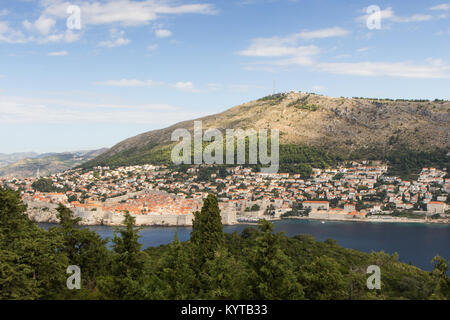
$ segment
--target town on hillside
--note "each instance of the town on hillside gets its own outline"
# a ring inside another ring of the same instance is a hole
[[[263,218],[269,220],[287,218],[356,221],[431,222],[450,223],[450,207],[449,203],[450,181],[446,169],[423,168],[416,180],[409,181],[387,175],[388,165],[365,161],[350,163],[336,168],[314,169],[310,178],[303,178],[299,174],[279,173],[261,173],[247,167],[210,167],[202,165],[183,168],[172,168],[164,166],[144,165],[114,168],[106,167],[96,167],[90,170],[74,169],[46,177],[18,178],[0,178],[0,185],[20,191],[30,218],[38,222],[58,222],[56,207],[60,204],[69,207],[84,225],[120,225],[126,212],[136,217],[136,225],[192,225],[193,213],[201,209],[203,199],[210,193],[217,194],[223,224],[252,223]]]

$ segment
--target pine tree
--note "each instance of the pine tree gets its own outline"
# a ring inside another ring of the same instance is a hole
[[[119,231],[115,233],[113,240],[113,251],[117,254],[116,261],[116,270],[118,275],[129,275],[135,277],[139,276],[142,271],[144,261],[143,260],[143,253],[140,251],[142,246],[139,242],[139,228],[135,228],[135,218],[133,217],[127,212],[125,215],[124,221],[125,227],[119,229]]]
[[[53,235],[58,235],[62,237],[64,241],[61,251],[66,252],[71,265],[76,265],[80,267],[82,274],[83,289],[94,290],[97,277],[105,274],[107,265],[110,259],[110,254],[106,246],[108,239],[102,239],[96,232],[79,228],[78,225],[80,218],[74,218],[71,210],[61,204],[57,208],[60,224],[58,227],[50,229],[49,233]]]
[[[26,214],[26,205],[24,205],[20,198],[20,192],[17,192],[0,187],[0,233],[12,241],[15,237],[20,237],[21,233],[28,230],[33,227],[33,223],[29,220]]]
[[[26,207],[20,199],[20,193],[0,188],[0,289],[0,298],[7,299],[44,299],[59,298],[65,289],[66,271],[68,260],[65,254],[59,250],[62,245],[62,237],[54,237],[29,220],[25,213]]]
[[[141,251],[141,245],[138,241],[139,237],[139,228],[135,228],[135,219],[127,212],[124,219],[125,226],[116,231],[113,240],[113,249],[114,253],[111,265],[111,271],[109,276],[100,278],[99,282],[99,286],[103,294],[107,299],[142,299],[145,295],[144,289],[142,283],[145,276],[144,272],[145,266],[146,254]]]
[[[299,273],[300,282],[304,287],[305,294],[307,299],[320,300],[333,300],[347,298],[347,294],[348,286],[340,269],[340,265],[335,259],[325,256],[316,256],[311,264],[307,264],[301,267]]]
[[[432,272],[432,276],[436,282],[436,286],[435,291],[432,296],[433,299],[442,299],[446,300],[450,299],[450,279],[448,275],[448,261],[438,255],[433,258],[432,263],[434,263],[434,268]]]
[[[283,252],[279,244],[280,236],[272,233],[274,228],[273,224],[265,220],[261,220],[257,225],[261,233],[256,240],[256,246],[251,248],[248,253],[248,261],[251,271],[249,278],[249,283],[251,290],[251,299],[301,299],[303,296],[303,291],[295,276],[293,264],[289,257]]]
[[[220,212],[217,199],[214,195],[209,194],[203,203],[203,206],[200,212],[194,212],[193,230],[191,233],[191,242],[197,250],[197,257],[200,264],[202,264],[208,260],[214,258],[215,253],[220,247],[224,245],[224,239],[223,226],[221,220]]]
[[[248,274],[244,264],[234,258],[225,247],[220,247],[215,253],[215,257],[205,263],[201,274],[203,287],[199,299],[215,299],[224,300],[247,299],[249,295],[248,287],[245,285],[248,279]]]
[[[197,299],[192,289],[192,283],[195,281],[196,275],[190,265],[190,249],[185,243],[184,245],[179,241],[177,231],[172,242],[168,247],[162,259],[162,263],[156,273],[156,278],[158,282],[157,286],[157,290],[153,289],[156,293],[154,298],[159,299],[179,300],[186,299]]]
[[[38,285],[37,281],[33,277],[34,270],[28,265],[21,262],[21,257],[12,251],[8,250],[0,249],[0,300],[16,300],[14,299],[29,300],[39,298]]]

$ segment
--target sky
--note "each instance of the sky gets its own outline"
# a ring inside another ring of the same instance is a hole
[[[450,2],[437,1],[281,0],[139,0],[34,0],[0,0],[0,153],[27,152],[60,152],[110,147],[124,139],[150,130],[162,128],[174,123],[220,112],[237,105],[277,92],[295,91],[312,92],[329,96],[428,99],[450,99]]]

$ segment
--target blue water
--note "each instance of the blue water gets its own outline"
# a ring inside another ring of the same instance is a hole
[[[337,240],[338,244],[346,248],[350,248],[365,252],[378,251],[383,251],[390,254],[398,252],[400,261],[413,264],[424,270],[432,270],[431,259],[438,254],[447,259],[450,259],[450,226],[437,224],[397,223],[337,222],[328,221],[324,223],[317,221],[288,219],[274,222],[276,232],[285,232],[287,236],[294,236],[300,234],[309,234],[313,236],[319,241],[323,241],[329,238]],[[177,230],[180,241],[185,241],[189,239],[192,228],[188,227],[145,227],[140,232],[140,241],[144,248],[170,243],[174,237]],[[106,226],[88,226],[89,229],[95,231],[103,238],[107,237],[111,240],[115,228]],[[240,233],[248,225],[236,225],[234,226],[225,226],[224,231],[230,233],[236,231]],[[40,224],[46,230],[51,224]]]

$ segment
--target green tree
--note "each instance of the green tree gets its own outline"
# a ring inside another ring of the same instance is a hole
[[[243,264],[230,254],[228,250],[224,247],[220,247],[215,253],[214,259],[207,260],[198,276],[202,277],[202,290],[198,297],[201,299],[218,299],[222,300],[247,299],[250,292],[245,284],[248,280],[248,273]]]
[[[62,238],[48,233],[29,220],[25,212],[27,207],[22,203],[18,192],[0,188],[0,274],[0,297],[4,299],[42,299],[61,298],[66,286],[66,269],[69,263],[66,255],[59,250],[62,245]]]
[[[178,240],[178,233],[176,233],[173,242],[169,245],[162,258],[161,264],[156,273],[156,289],[152,287],[153,295],[156,299],[167,299],[171,300],[196,299],[195,295],[192,289],[192,285],[196,278],[196,274],[191,267],[190,262],[190,249],[186,244],[184,245]]]
[[[433,257],[432,263],[434,263],[434,268],[432,272],[432,275],[436,283],[435,291],[432,296],[433,299],[446,299],[446,300],[450,299],[450,279],[447,274],[448,270],[448,261],[443,258],[439,256]]]
[[[32,183],[32,188],[37,191],[46,193],[50,192],[54,192],[58,190],[53,184],[53,182],[49,179],[43,178],[41,178]]]
[[[221,220],[220,212],[217,199],[214,195],[209,194],[203,203],[203,206],[200,212],[194,212],[193,230],[191,233],[191,241],[196,251],[198,260],[201,265],[209,259],[213,259],[217,250],[224,245],[224,239],[223,226]]]
[[[340,270],[340,266],[335,259],[325,256],[316,256],[312,263],[303,265],[300,269],[299,274],[300,281],[305,288],[305,294],[307,299],[320,300],[329,300],[344,299],[347,286],[342,273]]]
[[[71,265],[76,265],[80,267],[82,274],[83,287],[89,290],[94,290],[96,285],[96,278],[106,273],[109,260],[110,260],[110,253],[106,247],[109,239],[102,239],[96,232],[79,228],[78,225],[81,219],[73,217],[72,211],[60,203],[57,209],[60,222],[59,226],[51,229],[50,233],[58,235],[63,238],[63,244],[61,251],[66,253]]]
[[[20,193],[10,190],[4,188],[0,188],[0,234],[4,236],[6,239],[11,237],[15,238],[20,236],[24,232],[31,228],[32,228],[33,224],[26,215],[26,205],[24,205],[20,198]]]
[[[145,295],[144,288],[142,284],[145,277],[144,270],[145,268],[146,254],[141,251],[141,245],[138,241],[139,237],[139,229],[135,227],[135,219],[127,212],[124,219],[124,227],[120,228],[115,232],[113,240],[113,255],[110,272],[108,276],[100,278],[99,283],[100,290],[105,297],[111,299],[142,299]]]
[[[280,234],[273,234],[273,224],[265,220],[261,220],[257,225],[261,233],[256,237],[256,246],[249,249],[248,256],[248,263],[252,273],[249,277],[249,286],[251,291],[250,295],[251,299],[299,299],[303,297],[303,291],[301,286],[298,282],[294,272],[294,267],[292,262],[288,256],[284,253],[280,247]]]
[[[24,300],[37,299],[39,296],[37,281],[33,277],[33,269],[28,265],[21,262],[20,256],[13,252],[8,250],[0,249],[0,300],[10,300],[19,299]]]

